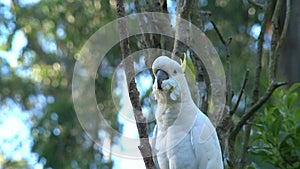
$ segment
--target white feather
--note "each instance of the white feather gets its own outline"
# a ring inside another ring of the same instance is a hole
[[[155,113],[157,122],[151,143],[155,157],[155,161],[158,168],[163,169],[223,169],[223,165],[220,145],[218,139],[216,131],[209,119],[197,108],[192,99],[188,85],[181,66],[175,61],[165,56],[161,56],[154,61],[152,68],[154,72],[159,69],[163,70],[168,73],[169,79],[163,81],[161,85],[163,90],[158,90],[156,85],[157,79],[155,81],[153,88],[154,95],[158,102],[157,109]]]

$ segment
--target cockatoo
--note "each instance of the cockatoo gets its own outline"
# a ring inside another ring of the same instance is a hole
[[[220,145],[215,128],[207,116],[200,111],[193,101],[184,72],[180,64],[166,56],[160,56],[152,63],[152,68],[155,78],[153,86],[153,91],[157,104],[155,115],[157,123],[154,129],[151,144],[154,154],[154,158],[157,168],[164,169],[223,169],[222,155]]]

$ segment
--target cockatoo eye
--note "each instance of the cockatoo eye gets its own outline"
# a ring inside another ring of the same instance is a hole
[[[167,72],[164,71],[160,69],[159,68],[156,72],[157,84],[158,89],[162,90],[160,89],[162,89],[161,85],[163,81],[169,79],[169,77],[167,73]]]

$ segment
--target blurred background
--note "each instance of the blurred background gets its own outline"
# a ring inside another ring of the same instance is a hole
[[[99,143],[93,142],[83,130],[74,111],[72,99],[72,83],[73,69],[80,49],[92,34],[106,24],[116,19],[116,0],[0,0],[0,169],[47,168],[59,169],[96,168],[143,168],[144,166],[141,160],[135,160],[123,159],[103,150],[103,146],[112,151],[127,151],[128,145],[123,145],[121,140],[112,133],[99,132]],[[245,0],[198,0],[199,10],[211,11],[214,19],[224,36],[234,38],[231,44],[233,89],[239,91],[246,68],[250,70],[250,85],[254,76],[255,62],[254,60],[257,46],[257,41],[264,15],[262,10],[254,7]],[[101,64],[105,66],[105,69],[99,68],[96,83],[96,95],[99,106],[105,112],[105,117],[112,127],[128,137],[137,138],[135,124],[127,124],[121,119],[122,115],[133,117],[128,110],[129,103],[123,81],[122,71],[117,71],[122,58],[118,44],[109,51]],[[292,0],[291,18],[287,36],[282,52],[279,68],[281,81],[288,81],[290,86],[300,81],[300,1]],[[151,94],[152,77],[148,69],[137,75],[138,88],[141,93],[141,101],[145,115],[151,118],[152,114],[151,101]],[[203,30],[215,46],[224,62],[225,50],[209,21],[204,20]],[[259,157],[265,155],[254,151],[248,162],[256,166],[264,166]],[[126,13],[131,14],[137,12],[133,0],[125,0]],[[175,14],[176,8],[174,0],[167,0],[166,13]],[[271,31],[265,35],[264,52],[269,53]],[[137,71],[146,67],[144,61],[136,59],[135,63]],[[133,51],[137,51],[141,48],[134,36],[131,40]],[[273,100],[273,104],[277,103],[284,95],[279,92]],[[146,11],[154,10],[147,6],[147,1],[140,1]],[[292,96],[293,105],[299,105],[299,98]],[[299,124],[297,120],[292,118],[287,123]],[[267,0],[256,0],[263,5]],[[299,143],[295,143],[294,150],[300,147]],[[150,133],[154,123],[149,123]],[[263,64],[269,59],[264,55]],[[116,71],[116,75],[117,80],[112,79]],[[267,82],[266,74],[262,74]],[[113,98],[117,98],[115,104]],[[299,133],[300,129],[294,131]],[[247,90],[251,93],[251,88]]]

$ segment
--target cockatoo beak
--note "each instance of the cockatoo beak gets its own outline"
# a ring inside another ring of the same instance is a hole
[[[168,74],[164,71],[160,69],[156,72],[157,84],[157,86],[159,90],[162,90],[161,83],[162,85],[162,81],[167,80],[169,78]]]

